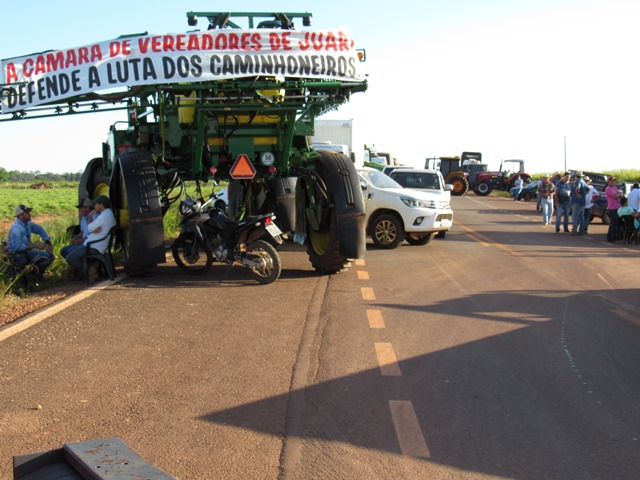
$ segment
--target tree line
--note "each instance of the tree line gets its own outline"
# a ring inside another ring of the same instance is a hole
[[[41,182],[66,181],[79,181],[82,175],[82,172],[73,172],[58,173],[34,171],[30,172],[26,172],[14,170],[9,171],[2,167],[0,167],[0,182],[5,183]]]

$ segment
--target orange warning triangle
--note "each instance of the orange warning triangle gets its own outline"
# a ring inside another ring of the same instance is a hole
[[[252,179],[256,175],[256,171],[254,167],[250,161],[247,155],[243,154],[237,155],[237,157],[233,165],[230,170],[230,174],[233,179]]]

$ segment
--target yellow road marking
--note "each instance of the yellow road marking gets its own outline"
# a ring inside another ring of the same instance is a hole
[[[355,265],[359,266],[363,266],[366,265],[365,260],[366,259],[356,259],[355,261]]]
[[[622,318],[640,326],[640,319],[636,318],[636,316],[629,313],[623,310],[619,310],[615,309],[617,310],[613,310],[613,312]]]
[[[381,311],[379,310],[367,310],[367,315],[370,328],[383,329],[385,328],[385,326]]]
[[[369,276],[368,271],[357,271],[357,275],[359,280],[369,280]]]
[[[466,231],[466,235],[473,240],[480,243],[484,246],[492,246],[502,250],[511,255],[516,256],[520,256],[520,254],[503,244],[495,242],[481,234],[459,223],[456,224]]]
[[[376,298],[374,293],[373,288],[367,287],[361,287],[361,292],[363,300],[375,300]]]
[[[380,369],[382,376],[402,376],[393,347],[391,343],[374,343]]]
[[[430,453],[420,427],[412,402],[399,400],[390,400],[389,404],[397,436],[402,454],[409,457],[430,459]]]

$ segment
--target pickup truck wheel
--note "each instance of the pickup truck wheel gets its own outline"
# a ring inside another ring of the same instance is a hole
[[[609,225],[610,223],[610,218],[608,213],[606,209],[602,212],[601,216],[601,220],[604,225]]]
[[[534,195],[530,192],[526,192],[524,195],[524,200],[527,201],[527,202],[532,200],[533,196]]]
[[[426,234],[409,234],[406,236],[406,240],[410,245],[414,245],[418,246],[423,245],[430,243],[433,237],[433,233],[428,233]]]
[[[435,236],[435,238],[445,238],[446,236],[446,231],[442,230],[444,231],[439,231]]]
[[[389,214],[383,214],[374,219],[371,225],[371,235],[374,245],[379,248],[386,249],[396,249],[404,239],[404,229],[401,221],[396,216]]]
[[[486,196],[490,194],[493,189],[490,184],[491,183],[484,181],[477,184],[474,189],[474,193],[477,195],[482,196]]]

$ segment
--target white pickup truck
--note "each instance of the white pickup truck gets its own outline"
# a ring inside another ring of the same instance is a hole
[[[450,206],[451,185],[445,185],[440,172],[433,171],[439,182],[437,187],[426,190],[415,190],[411,188],[404,188],[390,177],[373,168],[362,167],[357,169],[361,182],[362,192],[365,200],[367,233],[377,247],[387,249],[396,248],[405,240],[412,245],[424,245],[430,242],[435,232],[441,236],[452,227],[453,213]]]

